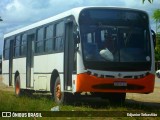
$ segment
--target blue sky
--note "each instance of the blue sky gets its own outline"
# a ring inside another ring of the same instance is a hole
[[[1,0],[0,3],[0,15],[3,20],[4,21],[0,22],[0,55],[2,52],[3,40],[3,36],[4,34],[17,29],[35,22],[49,17],[53,16],[57,14],[73,8],[75,7],[86,6],[117,6],[124,7],[135,8],[147,11],[151,18],[152,15],[154,10],[160,8],[160,0],[154,0],[153,4],[151,4],[146,0],[147,1],[143,4],[142,5],[142,0]],[[155,23],[153,19],[150,19],[150,21],[152,29],[155,29]]]

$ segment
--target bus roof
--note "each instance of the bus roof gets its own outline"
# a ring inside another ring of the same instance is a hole
[[[35,28],[48,23],[58,20],[71,15],[78,16],[79,12],[84,8],[80,7],[82,8],[74,8],[65,12],[59,14],[49,18],[42,20],[27,26],[16,30],[8,33],[4,35],[4,38],[9,37],[11,36],[19,33],[22,32]]]
[[[107,8],[122,9],[129,9],[131,8],[126,8],[118,7],[108,6],[110,7],[106,6],[100,6],[102,7],[98,6],[99,7],[95,6],[97,7],[93,6],[89,6],[85,7],[80,7],[74,8],[65,12],[59,14],[43,20],[37,22],[22,28],[15,30],[4,35],[4,38],[11,37],[9,36],[15,35],[19,33],[25,32],[25,31],[33,29],[42,25],[44,25],[48,23],[50,23],[63,18],[69,16],[73,15],[74,16],[76,21],[78,22],[79,14],[83,9],[88,8]],[[131,9],[132,10],[138,10],[136,9]]]

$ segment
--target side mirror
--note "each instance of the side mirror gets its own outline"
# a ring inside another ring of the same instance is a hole
[[[151,29],[153,43],[154,45],[154,49],[156,46],[156,35],[154,31],[152,30]]]
[[[79,45],[77,46],[78,43],[80,43],[80,36],[78,31],[74,31],[76,32],[73,32],[73,36],[75,49],[76,53],[79,49]]]
[[[76,44],[80,43],[80,38],[79,33],[80,32],[76,31],[74,32],[73,33],[73,37],[75,45]]]

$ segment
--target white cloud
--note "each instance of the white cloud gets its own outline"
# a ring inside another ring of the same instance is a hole
[[[72,8],[74,7],[83,6],[120,6],[125,7],[138,8],[146,10],[149,8],[153,9],[156,5],[158,8],[158,4],[159,0],[154,0],[154,4],[150,4],[147,2],[144,4],[143,5],[141,0],[134,1],[136,0],[111,0],[113,1],[95,0],[70,0],[69,2],[65,0],[57,0],[59,1],[53,0],[45,0],[47,1],[41,0],[13,0],[6,4],[6,5],[3,11],[3,13],[1,13],[1,15],[5,20],[6,21],[11,22],[15,22],[28,21],[28,23],[30,23],[38,20],[43,19],[56,14]]]
[[[22,10],[23,9],[23,5],[21,4],[20,3],[18,0],[14,0],[14,1],[6,6],[6,8],[8,11],[13,10]]]
[[[4,9],[5,9],[5,11],[2,15],[7,22],[16,22],[28,20],[28,17],[33,15],[35,12],[35,10],[30,8],[32,7],[28,5],[30,4],[28,3],[29,4],[25,4],[25,2],[21,3],[23,2],[19,0],[13,0],[13,1],[6,5]]]

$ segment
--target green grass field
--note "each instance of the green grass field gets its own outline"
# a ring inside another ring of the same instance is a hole
[[[92,98],[86,97],[88,98],[83,98],[79,99],[76,101],[66,105],[62,105],[58,107],[60,107],[60,111],[72,111],[71,113],[73,113],[73,111],[81,111],[81,112],[78,113],[81,114],[82,111],[93,111],[96,115],[96,112],[101,111],[112,114],[115,113],[117,114],[122,112],[126,112],[127,111],[129,113],[135,112],[142,113],[149,113],[153,112],[159,115],[160,115],[160,107],[155,104],[156,105],[147,105],[136,102],[132,100],[126,100],[126,103],[123,105],[110,105],[108,101],[97,98]],[[13,92],[0,91],[0,111],[51,111],[51,107],[58,106],[52,101],[51,96],[42,94],[35,94],[31,96],[28,96],[16,97]],[[57,120],[55,119],[62,120],[69,120],[76,119],[80,120],[87,119],[87,120],[92,119],[98,119],[103,120],[108,119],[108,117],[94,117],[92,115],[85,117],[78,117],[80,118],[72,117],[68,117],[68,115],[66,117],[52,118],[25,118],[27,119],[37,120],[42,119],[52,119]],[[124,119],[128,120],[132,119],[135,120],[140,119],[149,120],[151,119],[156,120],[160,119],[160,118],[156,117],[126,117],[116,115],[119,117],[115,117],[111,118],[110,116],[109,119],[119,119],[119,120]],[[19,119],[17,118],[15,118],[13,119],[15,120]],[[68,112],[67,112],[66,114],[71,114]],[[12,119],[14,118],[10,118],[9,119],[9,120]],[[20,119],[25,119],[23,118],[19,118]]]

